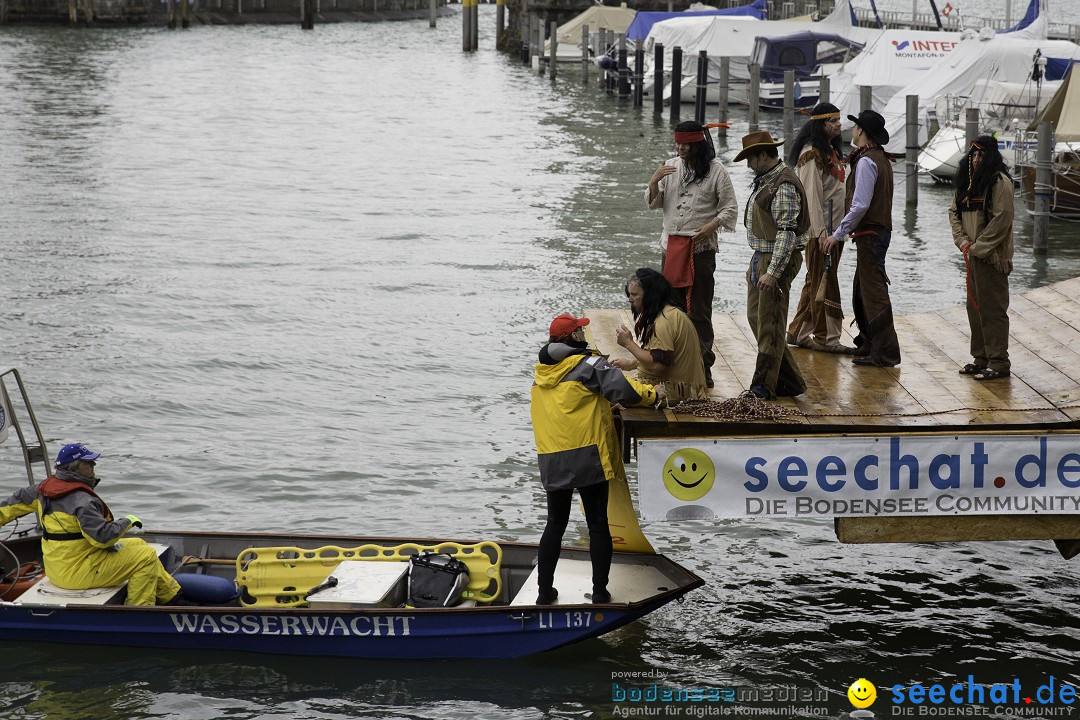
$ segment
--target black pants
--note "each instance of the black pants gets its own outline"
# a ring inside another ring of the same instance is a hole
[[[612,557],[613,547],[607,516],[608,486],[607,481],[577,489],[581,497],[589,532],[593,590],[606,590]],[[555,569],[560,553],[563,535],[567,526],[572,506],[573,489],[547,491],[548,520],[540,542],[538,556],[538,584],[541,591],[550,590],[553,586]]]

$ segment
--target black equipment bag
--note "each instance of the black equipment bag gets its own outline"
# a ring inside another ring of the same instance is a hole
[[[408,579],[408,605],[418,608],[454,606],[460,602],[462,593],[469,583],[469,568],[462,562],[447,554],[427,550],[411,558]]]

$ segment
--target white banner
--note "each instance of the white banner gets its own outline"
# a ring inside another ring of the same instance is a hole
[[[833,517],[1029,514],[1080,514],[1080,434],[986,435],[916,435],[856,437],[745,438],[731,439],[689,438],[638,440],[640,514],[645,521],[724,518]]]

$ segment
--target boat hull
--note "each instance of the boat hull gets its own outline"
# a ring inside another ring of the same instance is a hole
[[[386,659],[514,658],[543,652],[605,634],[639,618],[703,584],[697,576],[663,556],[615,553],[613,576],[645,567],[662,581],[652,583],[629,602],[591,605],[567,586],[569,604],[536,606],[531,562],[536,552],[536,545],[504,543],[505,597],[489,606],[438,608],[376,607],[312,608],[221,606],[191,607],[150,607],[19,604],[0,601],[0,639],[88,645],[117,645],[146,648],[237,651],[281,655]],[[234,557],[248,547],[291,545],[314,548],[330,545],[349,547],[372,542],[388,545],[404,542],[438,543],[415,539],[290,536],[216,536],[192,533],[148,534],[147,539],[172,546],[179,558],[195,548],[211,547],[217,557]],[[580,548],[563,548],[560,564],[588,564],[588,551]],[[222,563],[217,571],[226,576],[233,570]]]

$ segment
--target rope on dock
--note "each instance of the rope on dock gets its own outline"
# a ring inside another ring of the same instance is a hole
[[[747,392],[737,397],[721,401],[711,400],[684,400],[669,409],[675,413],[683,413],[727,422],[768,421],[787,424],[798,423],[807,418],[852,417],[922,417],[964,412],[978,413],[982,412],[1005,413],[1015,412],[1024,413],[1055,411],[1080,408],[1080,403],[1042,407],[1014,408],[986,407],[977,408],[961,407],[942,410],[910,412],[841,413],[808,413],[768,402]]]
[[[721,401],[687,399],[670,408],[674,413],[686,413],[722,421],[734,422],[758,420],[765,420],[780,423],[800,423],[803,415],[800,411],[768,402],[749,393],[744,393],[739,396]]]

